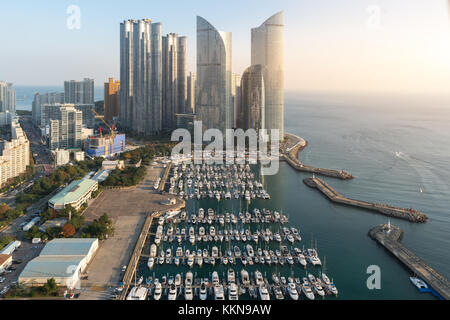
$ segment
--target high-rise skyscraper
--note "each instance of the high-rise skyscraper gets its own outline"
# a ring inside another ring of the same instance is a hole
[[[63,104],[65,99],[64,94],[65,93],[59,93],[55,92],[53,93],[46,93],[41,95],[40,93],[35,93],[33,102],[32,103],[32,117],[33,123],[37,126],[42,126],[41,121],[42,105],[47,104]]]
[[[233,106],[231,90],[232,82],[232,36],[230,32],[225,32],[219,31],[215,28],[207,21],[201,17],[197,17],[197,81],[196,112],[199,120],[203,121],[203,129],[215,128],[223,132],[233,126]]]
[[[141,134],[149,134],[160,133],[162,126],[162,28],[160,23],[152,23],[150,19],[145,19],[141,20],[128,20],[121,23],[120,30],[120,81],[121,85],[120,92],[120,119],[121,125],[126,129]]]
[[[0,112],[4,112],[8,111],[12,113],[15,113],[16,109],[16,93],[11,83],[7,83],[2,81],[0,81]]]
[[[192,114],[196,112],[195,100],[196,96],[196,73],[191,71],[187,79],[187,101],[185,113],[188,114]]]
[[[280,129],[280,140],[284,139],[284,12],[279,12],[271,17],[263,23],[260,27],[252,29],[251,36],[251,65],[261,65],[263,72],[265,92],[265,129]]]
[[[108,82],[104,84],[104,112],[105,120],[110,121],[114,118],[120,116],[120,81],[116,81],[115,82],[113,78],[109,78]]]
[[[80,104],[94,104],[94,80],[86,78],[81,81],[77,81],[73,80],[64,82],[64,89],[65,103]]]
[[[162,38],[163,54],[162,64],[163,68],[162,78],[163,80],[163,102],[162,106],[163,116],[163,127],[166,129],[172,129],[176,128],[176,114],[181,114],[186,112],[187,89],[187,37],[179,37],[174,32]]]
[[[83,113],[75,108],[74,105],[62,105],[59,110],[59,118],[50,120],[50,140],[49,146],[51,150],[60,149],[77,149],[81,148],[82,123],[83,121]]]
[[[233,74],[232,79],[232,92],[233,112],[233,120],[232,127],[235,128],[237,124],[237,113],[239,108],[240,100],[240,94],[241,76],[238,74]]]
[[[240,100],[237,117],[237,127],[244,130],[252,129],[259,130],[264,129],[265,115],[265,88],[263,74],[263,70],[261,65],[255,65],[248,68],[243,74],[239,90],[240,92]]]

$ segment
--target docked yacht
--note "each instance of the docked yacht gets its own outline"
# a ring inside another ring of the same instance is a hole
[[[153,298],[157,301],[161,299],[162,293],[162,286],[160,282],[159,281],[155,281],[155,286]]]
[[[250,284],[250,280],[248,272],[244,269],[242,269],[241,272],[241,278],[242,284],[246,285],[246,286]]]
[[[218,274],[217,270],[216,272],[215,270],[212,275],[212,285],[215,286],[219,285],[220,281]]]
[[[259,286],[264,283],[264,280],[261,272],[257,270],[255,272],[255,282],[257,286]]]
[[[308,277],[310,283],[313,288],[314,292],[318,294],[319,296],[324,297],[325,295],[325,293],[322,287],[315,277],[311,274],[309,274]]]
[[[228,290],[228,300],[232,301],[236,301],[239,300],[239,296],[238,287],[235,283],[231,283]]]
[[[298,291],[297,293],[296,285],[292,282],[288,284],[288,288],[289,296],[290,296],[292,300],[298,300],[299,298]]]
[[[307,278],[305,278],[307,277],[303,278],[302,289],[303,294],[310,300],[314,300],[315,298],[314,293],[313,293],[310,285]]]
[[[221,284],[217,284],[219,285],[214,286],[214,292],[215,300],[225,300],[224,293],[224,289],[222,285]]]
[[[202,283],[200,287],[200,293],[199,295],[201,300],[203,301],[207,300],[208,296],[207,288],[205,282],[202,282]]]
[[[153,266],[154,268],[155,258],[151,257],[150,257],[148,260],[148,266],[149,270],[152,270]]]
[[[172,284],[170,287],[169,291],[168,298],[169,301],[173,301],[176,300],[177,296],[177,288],[175,284]]]
[[[261,300],[266,301],[270,300],[270,296],[267,287],[265,285],[261,284],[259,287],[259,292]]]
[[[235,272],[231,267],[229,270],[228,268],[227,275],[228,284],[230,284],[235,283],[236,279],[235,276]]]
[[[157,248],[156,244],[152,244],[151,247],[150,253],[150,257],[154,257],[152,258],[156,257],[157,253]]]
[[[147,289],[143,287],[138,286],[132,288],[128,296],[127,295],[127,300],[146,300],[147,298],[148,291]]]
[[[254,251],[252,246],[251,245],[247,245],[246,247],[248,255],[250,258],[254,257]]]
[[[234,255],[236,258],[240,258],[241,256],[241,251],[239,247],[237,246],[235,246],[234,249]]]
[[[185,300],[189,301],[193,300],[194,296],[193,294],[193,290],[191,285],[187,285],[185,288]]]
[[[273,290],[274,290],[274,294],[277,300],[284,300],[284,296],[280,287],[279,286],[275,286]]]

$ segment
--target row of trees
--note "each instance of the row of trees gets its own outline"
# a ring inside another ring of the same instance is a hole
[[[16,202],[19,203],[29,205],[38,201],[43,197],[48,195],[64,184],[76,178],[81,177],[94,170],[98,170],[101,166],[104,159],[102,158],[96,158],[98,159],[78,162],[74,165],[67,165],[59,168],[50,175],[42,178],[36,182],[27,190],[22,194],[16,197]]]
[[[128,167],[123,170],[118,169],[111,172],[107,179],[101,184],[104,186],[114,186],[127,187],[134,186],[140,183],[144,178],[146,174],[146,167],[141,167],[137,168],[133,167]]]
[[[81,237],[84,238],[97,238],[100,240],[106,240],[110,235],[111,237],[114,233],[113,223],[106,213],[98,219],[94,220],[91,224],[88,225],[83,229]]]
[[[71,238],[83,227],[84,223],[84,218],[81,214],[82,210],[78,211],[71,206],[67,206],[66,208],[58,212],[50,208],[40,213],[41,222],[45,222],[51,220],[59,218],[63,218],[67,219],[68,223],[60,227],[57,226],[49,228],[44,232],[40,230],[37,226],[33,226],[29,231],[25,233],[25,237],[30,240],[34,238],[40,238],[43,240],[51,240],[57,238]]]
[[[16,285],[16,286],[11,288],[7,294],[5,298],[18,298],[16,297],[25,298],[51,297],[56,297],[60,296],[60,291],[56,282],[54,278],[52,278],[47,280],[47,281],[44,285],[35,287],[24,287]]]
[[[121,154],[121,159],[127,161],[132,164],[137,164],[141,160],[144,165],[150,165],[154,158],[160,156],[167,156],[171,154],[172,149],[174,145],[172,144],[160,144],[156,145],[150,145],[128,152]]]
[[[15,240],[13,237],[9,236],[3,236],[1,237],[0,238],[0,250],[1,250],[5,247],[10,243]]]
[[[15,209],[8,206],[8,205],[4,203],[0,205],[0,228],[4,227],[4,226],[8,225],[16,219],[23,215],[24,211],[24,207],[22,206],[18,206]]]

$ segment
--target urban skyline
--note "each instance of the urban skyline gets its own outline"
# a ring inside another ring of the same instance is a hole
[[[118,4],[109,10],[107,15],[92,17],[104,6],[101,1],[90,3],[86,1],[78,1],[82,14],[81,30],[70,30],[66,29],[67,5],[63,3],[48,5],[44,3],[33,9],[33,17],[27,18],[29,13],[20,11],[25,21],[34,21],[35,17],[47,17],[32,29],[26,22],[18,28],[15,34],[26,36],[29,41],[21,42],[3,31],[4,40],[12,44],[9,51],[0,53],[0,67],[3,72],[2,78],[17,85],[55,85],[67,79],[80,77],[79,70],[82,65],[90,66],[85,75],[101,83],[112,77],[119,78],[119,42],[117,38],[118,23],[130,17],[139,17],[151,15],[153,19],[164,22],[165,33],[178,32],[191,39],[195,38],[195,18],[198,14],[213,22],[217,28],[231,31],[234,35],[234,46],[240,50],[233,53],[233,72],[241,75],[250,64],[250,48],[245,48],[251,36],[249,30],[274,12],[285,10],[287,26],[286,35],[286,91],[293,91],[427,93],[447,93],[444,83],[449,81],[450,67],[446,58],[450,53],[450,45],[447,40],[448,26],[448,15],[447,2],[443,0],[429,3],[421,1],[408,1],[406,11],[404,2],[343,0],[338,3],[331,1],[316,3],[284,0],[277,2],[263,1],[255,15],[245,16],[246,9],[251,9],[251,3],[232,1],[228,4],[207,3],[197,6],[181,3],[179,13],[168,10],[166,4],[156,1],[150,4],[139,0],[129,4]],[[5,3],[0,16],[6,25],[21,7],[13,3]],[[62,49],[39,45],[34,42],[42,37],[43,27],[51,39],[60,39]],[[188,71],[195,71],[195,43],[193,39],[188,49]],[[20,57],[23,68],[36,71],[26,76],[17,72],[14,62],[6,65],[5,61],[13,61]],[[62,48],[70,50],[75,58],[69,63],[63,59]],[[35,48],[33,57],[25,57],[27,44]],[[379,19],[371,19],[372,5],[380,12]],[[50,63],[57,67],[48,69]],[[235,11],[237,4],[242,10]],[[6,17],[2,12],[10,12]]]

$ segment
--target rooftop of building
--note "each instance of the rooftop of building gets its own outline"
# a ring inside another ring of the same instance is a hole
[[[44,256],[86,256],[90,251],[94,243],[98,241],[97,239],[55,239],[46,244],[40,255],[41,257]]]
[[[94,176],[90,179],[98,181],[100,183],[106,180],[111,172],[110,170],[102,170],[100,171],[94,175]]]
[[[76,269],[78,267],[85,257],[83,256],[39,256],[28,263],[27,265],[18,278],[33,278],[37,279],[42,278],[63,278],[72,276]]]
[[[4,265],[5,263],[11,259],[12,259],[12,256],[11,255],[1,254],[0,255],[0,266]]]
[[[83,179],[81,180],[74,181],[52,198],[48,201],[54,205],[63,205],[69,203],[75,202],[84,195],[85,195],[87,191],[99,182],[91,179]]]

